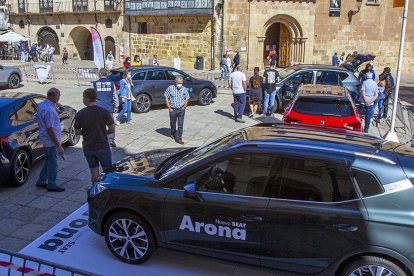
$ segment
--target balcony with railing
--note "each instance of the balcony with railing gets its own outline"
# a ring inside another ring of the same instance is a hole
[[[204,14],[213,14],[213,0],[183,0],[179,1],[169,0],[125,0],[125,15],[163,15]]]
[[[62,0],[58,1],[54,0],[10,0],[10,7],[11,5],[10,14],[23,14],[54,13],[91,13],[110,12],[121,13],[120,0]]]

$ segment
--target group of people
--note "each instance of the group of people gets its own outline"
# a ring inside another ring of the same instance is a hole
[[[240,54],[241,53],[237,52],[233,59],[231,57],[229,53],[223,55],[223,56],[220,62],[221,74],[221,80],[225,80],[225,78],[229,76],[230,73],[234,72],[238,65],[240,65]]]
[[[376,120],[378,123],[386,119],[388,115],[388,108],[390,99],[395,85],[394,80],[391,74],[391,70],[389,67],[385,67],[382,72],[378,77],[378,82],[375,81],[376,77],[375,71],[373,69],[373,65],[369,63],[366,65],[365,69],[361,71],[358,78],[362,84],[361,90],[361,94],[353,93],[351,95],[355,102],[359,105],[358,109],[360,114],[364,114],[365,118],[365,124],[364,131],[367,133],[371,124],[374,119],[374,114],[377,107],[378,109]]]
[[[131,59],[130,57],[126,57],[124,61],[123,60],[123,65],[126,70],[132,66],[139,66],[143,65],[143,62],[140,56],[141,55],[135,55],[133,60],[131,63]],[[159,66],[159,63],[158,56],[155,54],[152,59],[152,65],[157,66]],[[107,59],[108,61],[108,58]]]
[[[249,117],[253,118],[258,115],[258,111],[262,100],[262,95],[264,94],[263,116],[272,116],[275,110],[276,94],[276,83],[278,82],[279,74],[275,67],[276,63],[271,63],[269,68],[264,71],[263,77],[259,75],[259,67],[254,68],[254,74],[247,83],[246,75],[242,72],[242,68],[240,64],[235,68],[235,72],[231,73],[228,84],[232,90],[234,102],[233,104],[234,112],[234,120],[237,122],[244,123],[243,116],[246,105],[248,87],[250,88],[249,99],[250,112]],[[262,89],[264,86],[264,93],[262,93]]]
[[[99,80],[92,82],[91,87],[83,91],[83,102],[86,107],[75,114],[74,124],[75,134],[83,136],[83,153],[90,169],[92,184],[97,181],[99,174],[99,167],[106,169],[112,166],[112,155],[110,147],[116,147],[115,140],[115,125],[119,125],[122,118],[127,111],[127,123],[131,123],[132,82],[130,72],[126,71],[120,85],[119,97],[122,103],[122,109],[114,121],[114,114],[118,111],[119,101],[114,82],[107,78],[108,73],[107,69],[103,68],[99,71],[100,76]],[[46,188],[48,192],[64,192],[65,188],[57,186],[56,179],[57,179],[58,155],[65,159],[64,149],[61,144],[61,128],[59,116],[56,106],[60,99],[60,91],[56,88],[51,88],[47,93],[47,99],[38,105],[37,109],[40,141],[44,146],[46,154],[42,169],[36,183],[36,188]],[[167,88],[164,95],[170,118],[170,137],[180,144],[184,144],[182,137],[185,111],[190,97],[188,91],[183,85],[183,78],[178,76],[174,84]]]

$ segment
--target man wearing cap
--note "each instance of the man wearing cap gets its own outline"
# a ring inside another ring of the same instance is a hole
[[[378,96],[378,87],[377,83],[373,80],[373,77],[371,72],[367,72],[366,75],[367,79],[363,82],[362,87],[362,101],[365,106],[365,124],[364,133],[368,133],[370,125],[374,116],[374,112],[375,106],[374,104]]]
[[[116,91],[114,82],[107,78],[108,72],[104,67],[99,70],[100,79],[96,81],[92,82],[92,88],[94,88],[97,93],[96,105],[107,110],[110,114],[113,119],[113,114],[117,112],[119,104],[118,96]],[[108,134],[108,141],[111,147],[116,147],[115,138],[115,132]]]

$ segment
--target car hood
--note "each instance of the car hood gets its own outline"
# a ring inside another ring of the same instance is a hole
[[[366,55],[362,54],[353,54],[348,57],[343,64],[342,64],[339,66],[347,69],[353,72],[356,72],[362,63],[368,62],[374,60],[376,56],[369,54]]]
[[[123,159],[114,164],[111,168],[105,170],[105,173],[117,173],[130,175],[137,176],[142,176],[153,177],[156,170],[159,165],[168,158],[175,154],[183,151],[188,148],[171,148],[155,150],[147,151],[139,153],[133,155]]]

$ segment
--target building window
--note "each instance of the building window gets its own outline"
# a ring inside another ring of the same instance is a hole
[[[18,0],[18,12],[21,13],[25,13],[25,0]]]
[[[39,7],[41,12],[52,12],[53,10],[53,0],[39,0]]]
[[[138,34],[146,34],[148,33],[147,26],[147,22],[138,22]]]
[[[73,11],[87,11],[88,7],[88,0],[73,0]]]
[[[19,27],[22,29],[26,28],[25,27],[24,21],[22,20],[20,20],[19,23]]]
[[[367,0],[366,5],[380,5],[380,0]]]
[[[112,21],[109,17],[105,22],[106,28],[112,28]]]
[[[114,0],[105,0],[104,3],[104,10],[107,11],[114,11],[115,9],[114,4]]]

